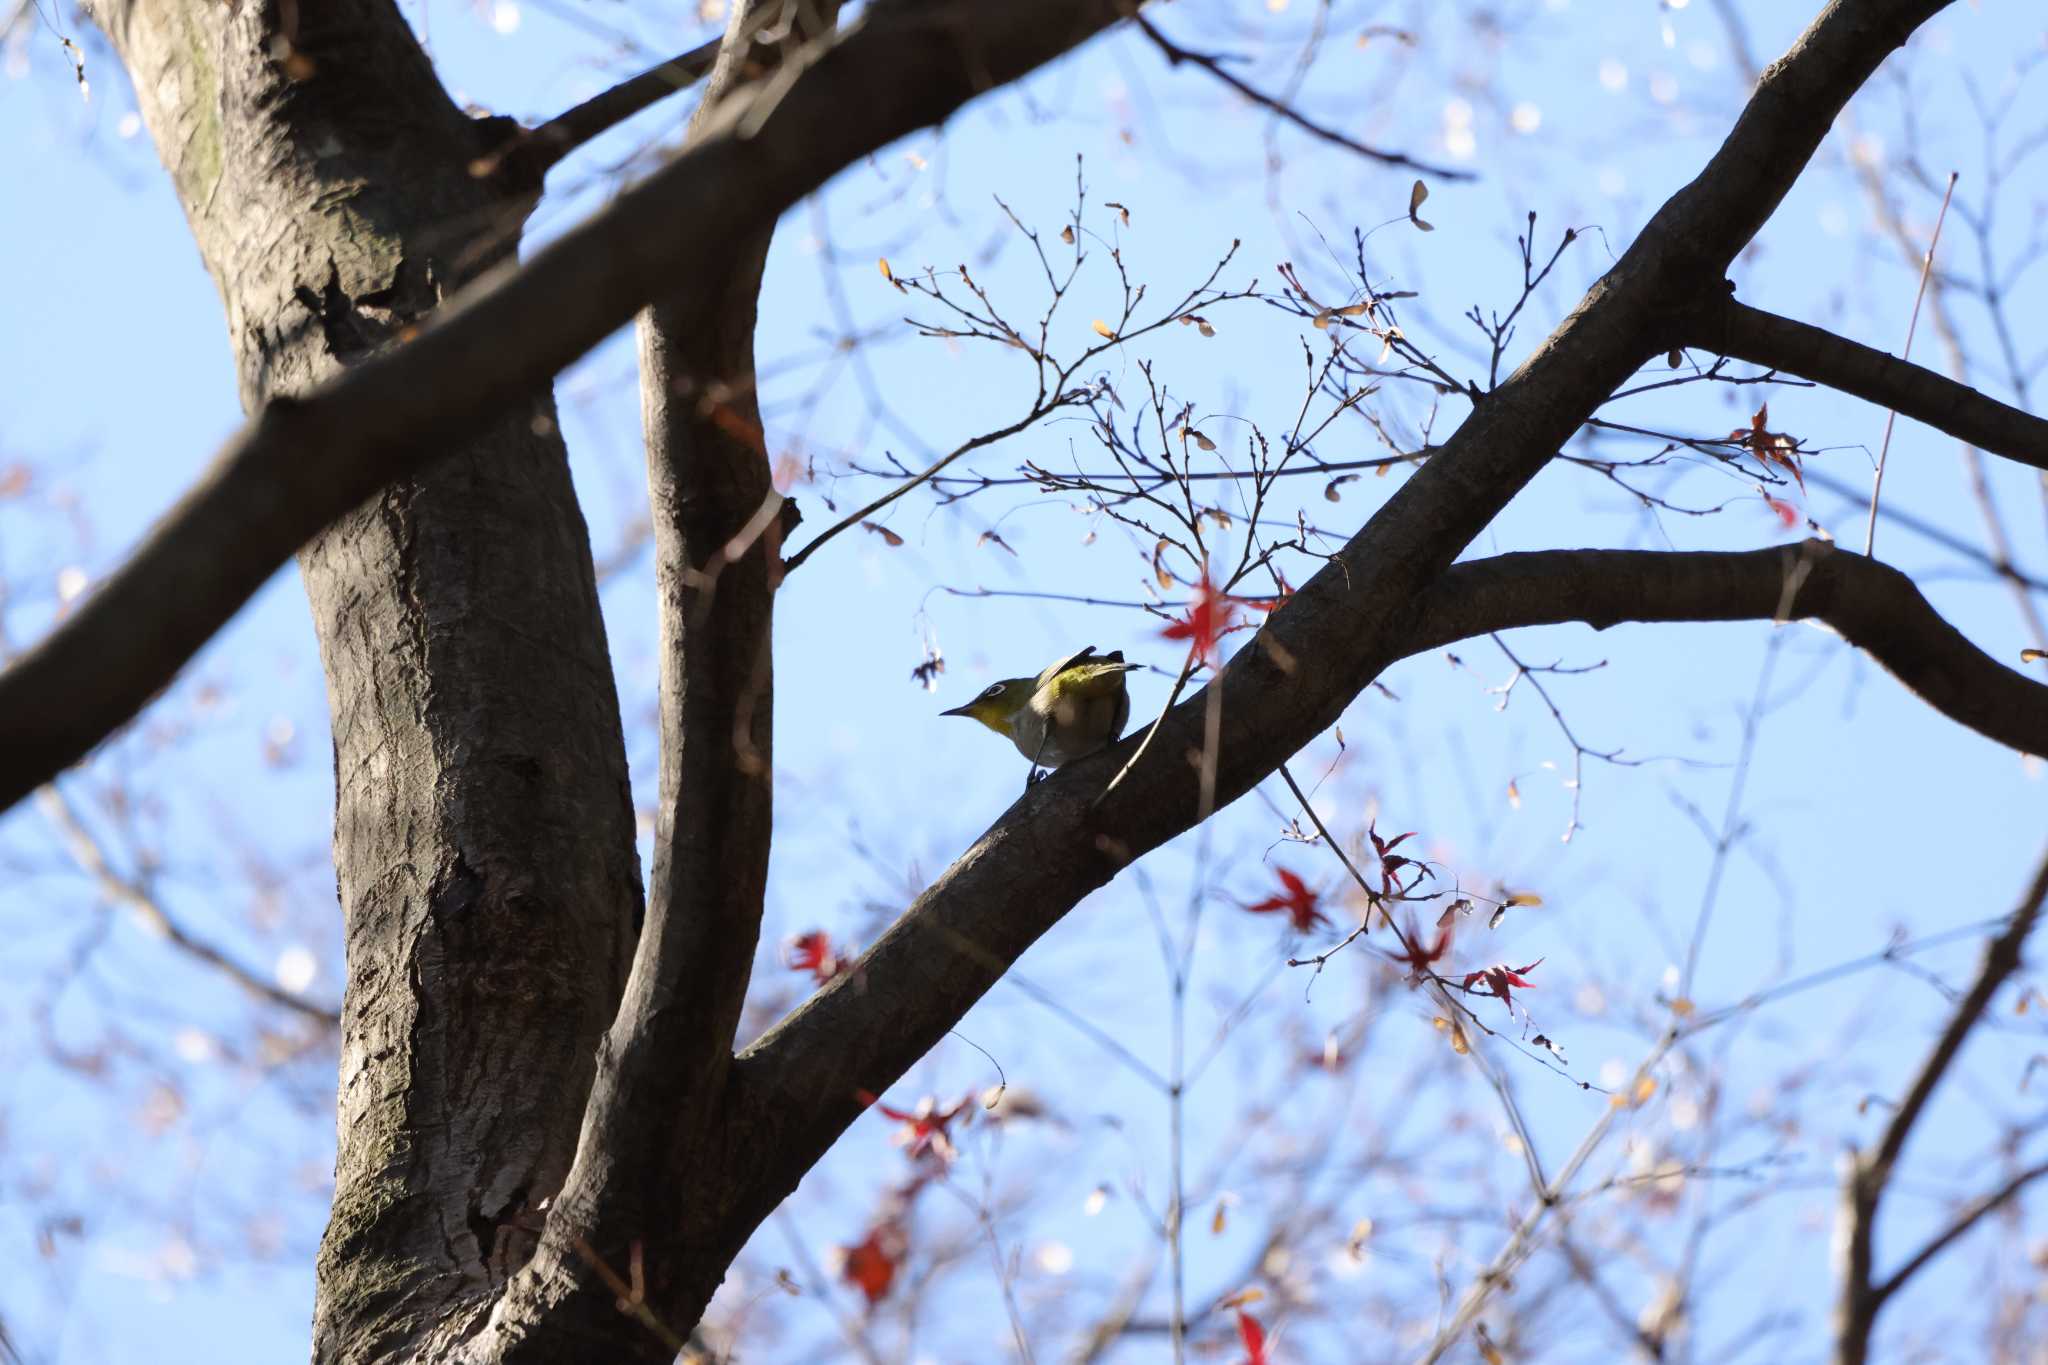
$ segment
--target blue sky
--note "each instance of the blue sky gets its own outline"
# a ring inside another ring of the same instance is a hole
[[[846,173],[784,219],[761,308],[769,440],[828,476],[795,489],[807,532],[880,486],[843,471],[905,463],[1004,423],[1029,403],[1018,353],[916,338],[876,258],[901,275],[965,261],[994,296],[1035,317],[1036,270],[993,198],[1050,236],[1072,208],[1077,155],[1095,241],[1054,341],[1076,351],[1117,304],[1109,245],[1163,305],[1242,241],[1221,283],[1275,290],[1290,259],[1318,291],[1342,284],[1354,227],[1381,288],[1414,289],[1404,327],[1449,366],[1469,368],[1471,305],[1504,309],[1520,279],[1513,236],[1581,236],[1525,312],[1519,357],[1706,158],[1741,104],[1743,86],[1714,5],[1516,6],[1489,40],[1444,7],[1337,7],[1303,105],[1351,134],[1477,173],[1436,183],[1419,233],[1404,220],[1412,176],[1333,154],[1120,35]],[[1747,791],[1691,993],[1699,1007],[2009,909],[2041,851],[2039,769],[1933,715],[1879,670],[1815,628],[1623,627],[1519,632],[1508,644],[1524,661],[1604,667],[1543,680],[1585,745],[1655,761],[1588,766],[1581,829],[1563,842],[1572,754],[1499,650],[1477,641],[1391,669],[1294,767],[1338,833],[1418,829],[1417,847],[1466,885],[1542,894],[1530,910],[1460,938],[1459,966],[1541,958],[1535,1024],[1570,1055],[1571,1074],[1612,1088],[1668,1016],[1741,748],[1743,721],[1768,667]],[[0,920],[22,986],[0,1012],[0,1314],[40,1359],[85,1362],[146,1355],[166,1340],[204,1341],[192,1358],[268,1360],[303,1351],[330,1160],[332,1053],[293,1055],[290,1023],[268,1014],[118,917],[27,806],[0,821]],[[1147,547],[1057,496],[986,494],[945,509],[921,494],[880,519],[906,541],[850,531],[785,586],[778,605],[778,841],[758,975],[762,1008],[790,1002],[782,936],[816,927],[863,943],[1014,796],[1016,757],[993,736],[937,716],[991,680],[1088,644],[1121,647],[1154,670],[1136,676],[1134,718],[1163,702],[1179,651],[1140,613],[979,589],[1136,599],[1148,595]],[[1259,1229],[1284,1212],[1287,1132],[1335,1132],[1327,1219],[1299,1252],[1320,1302],[1374,1295],[1389,1320],[1429,1316],[1439,1263],[1455,1286],[1498,1246],[1499,1221],[1431,1220],[1415,1213],[1460,1198],[1503,1208],[1527,1203],[1498,1103],[1443,1044],[1419,999],[1343,957],[1313,985],[1280,963],[1296,945],[1235,906],[1273,889],[1273,865],[1334,889],[1340,872],[1324,850],[1277,844],[1290,797],[1273,783],[1142,866],[1170,922],[1208,886],[1188,1014],[1198,1052],[1250,1000],[1189,1103],[1190,1170],[1217,1168],[1189,1242],[1190,1302],[1238,1288]],[[217,298],[110,57],[88,45],[90,100],[49,28],[36,30],[9,57],[1,178],[0,467],[31,465],[29,494],[0,504],[4,622],[15,642],[119,557],[240,421]],[[339,989],[323,689],[296,573],[286,570],[127,737],[66,783],[85,819],[161,862],[159,893],[215,942],[330,1001]],[[1683,1151],[1696,1157],[1715,1113],[1789,1104],[1796,1131],[1738,1128],[1719,1164],[1766,1160],[1776,1185],[1702,1251],[1725,1300],[1803,1314],[1773,1359],[1818,1353],[1827,1302],[1826,1221],[1843,1143],[1869,1140],[1947,1002],[1898,969],[1862,970],[1705,1036],[1589,1167],[1593,1180]],[[920,1206],[921,1247],[975,1233],[963,1210],[986,1197],[1029,1318],[1100,1301],[1154,1244],[1167,1115],[1154,1096],[1020,987],[999,987],[959,1031],[1060,1122],[983,1126],[967,1144],[954,1186]],[[1914,277],[1873,230],[1858,174],[1904,145],[1909,110],[1931,175],[1960,170],[1962,203],[1977,205],[1987,167],[1969,86],[1993,101],[2043,32],[2018,6],[1954,6],[1855,105],[1733,276],[1742,298],[1895,350]],[[567,1],[409,6],[447,79],[465,99],[541,118],[701,30]],[[1503,513],[1473,554],[1569,545],[1740,549],[1785,537],[1753,482],[1698,467],[1654,486],[1675,501],[1724,510],[1651,518],[1599,479],[1558,466]],[[1228,451],[1254,424],[1284,430],[1301,401],[1301,338],[1317,334],[1259,302],[1208,309],[1218,335],[1175,328],[1096,367],[1121,394],[1147,359]],[[1171,1045],[1152,919],[1135,873],[1067,918],[1019,967],[1063,1005],[1162,1069]],[[2001,1120],[2040,1111],[2018,1068],[2043,1045],[2022,1018],[1974,1050],[1911,1154],[1917,1189],[1888,1228],[1891,1248],[1986,1183],[1987,1143]],[[559,386],[580,491],[600,561],[628,540],[642,496],[630,338],[614,338]],[[863,1121],[764,1230],[739,1270],[739,1299],[796,1263],[792,1237],[827,1274],[902,1164],[880,1118]],[[1869,406],[1791,385],[1630,401],[1627,418],[1711,436],[1747,424],[1752,403],[1822,452],[1810,466],[1861,488],[1884,421]],[[1007,1329],[985,1253],[961,1262],[913,1325],[884,1306],[869,1330],[891,1358],[995,1359]],[[1976,641],[2015,662],[2029,637],[2005,590],[1923,537],[1886,525],[1878,546]],[[630,556],[603,590],[639,794],[648,797],[653,761],[653,606],[645,560]],[[1982,528],[1949,438],[1902,421],[1892,446],[1886,500],[1977,544]],[[1162,10],[1186,42],[1265,54],[1248,69],[1276,89],[1315,11],[1303,1]],[[1608,1104],[1501,1045],[1489,1046],[1553,1170]],[[657,111],[558,171],[540,236],[574,222],[618,182],[611,173],[668,132],[680,111]],[[828,1354],[859,1307],[840,1290],[764,1309],[764,1359]],[[1088,463],[1085,425],[1054,421],[977,457],[987,475]],[[1369,1026],[1372,1068],[1362,1079],[1290,1078],[1291,1041]],[[2024,470],[1993,468],[2021,565],[2048,570],[2039,490]],[[1393,486],[1297,480],[1299,509],[1341,537]],[[979,1090],[994,1078],[976,1048],[948,1041],[890,1096]],[[1995,255],[2010,260],[2039,220],[2025,178],[2003,187]],[[1368,1292],[1321,1257],[1361,1220],[1377,1233]],[[1782,52],[1805,7],[1743,5],[1753,50]],[[1338,1332],[1308,1319],[1282,1336],[1286,1359],[1346,1360]],[[850,359],[770,370],[851,328],[888,329]],[[1861,543],[1856,507],[1815,491],[1805,509],[1845,543]],[[2048,80],[2016,85],[2012,137],[2048,121]],[[1709,1312],[1695,1341],[1705,1358],[1750,1325],[1751,1312]],[[1688,1181],[1686,1211],[1735,1205],[1753,1182]],[[1363,423],[1332,428],[1325,459],[1383,453]],[[1923,234],[1939,203],[1893,168],[1886,177]],[[1940,1319],[1937,1276],[1891,1310],[1897,1324]],[[84,1229],[40,1256],[36,1239],[51,1210],[78,1210]],[[1965,938],[1915,960],[1960,981],[1975,957]],[[53,1064],[51,1045],[106,1052],[96,1077]],[[1385,417],[1405,441],[1430,413],[1389,395]],[[1632,1261],[1613,1265],[1632,1310],[1656,1277]],[[948,664],[934,694],[909,679],[934,641]],[[1942,258],[1967,270],[1976,242],[1951,218]],[[99,798],[117,777],[135,794],[131,831]],[[1987,358],[1994,343],[1980,313],[1962,309],[1965,340]],[[1971,1244],[1944,1272],[1957,1285],[1987,1272]],[[1374,22],[1410,27],[1418,46],[1357,36]],[[2014,315],[2038,317],[2043,287],[2024,275]],[[1924,318],[1916,358],[1945,363]],[[1368,1168],[1362,1154],[1398,1151],[1409,1166]],[[48,984],[75,954],[85,965],[59,991]],[[1243,1127],[1283,1097],[1289,1119]]]

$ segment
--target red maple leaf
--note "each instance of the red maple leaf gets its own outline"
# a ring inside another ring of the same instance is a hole
[[[1536,985],[1524,976],[1542,963],[1543,959],[1519,968],[1511,968],[1501,963],[1467,974],[1463,980],[1464,989],[1471,990],[1476,982],[1483,982],[1486,988],[1477,993],[1491,994],[1501,999],[1512,1013],[1513,1005],[1511,991],[1514,987],[1534,989]]]
[[[1422,972],[1444,957],[1450,945],[1454,924],[1448,923],[1441,924],[1436,936],[1427,949],[1423,948],[1418,927],[1411,920],[1404,942],[1409,945],[1408,951],[1390,954],[1391,961],[1408,964],[1413,972]]]
[[[928,1095],[922,1098],[914,1111],[905,1111],[881,1102],[871,1093],[864,1090],[856,1092],[864,1105],[872,1105],[885,1116],[901,1124],[893,1138],[895,1144],[904,1148],[906,1156],[914,1162],[927,1161],[942,1168],[950,1165],[958,1154],[948,1130],[951,1123],[964,1115],[971,1119],[971,1106],[975,1097],[970,1093],[948,1108],[940,1109],[934,1097]]]
[[[1305,933],[1329,922],[1318,908],[1319,893],[1309,889],[1298,875],[1285,868],[1277,868],[1276,872],[1284,888],[1282,893],[1254,904],[1248,904],[1243,908],[1252,913],[1286,912],[1295,930]]]
[[[1242,1308],[1237,1308],[1236,1315],[1239,1334],[1247,1355],[1241,1365],[1271,1365],[1266,1349],[1266,1334],[1259,1320]]]
[[[1381,890],[1384,895],[1393,896],[1397,890],[1396,874],[1404,867],[1418,865],[1411,858],[1394,855],[1392,851],[1409,838],[1414,837],[1415,831],[1405,832],[1389,840],[1378,836],[1375,828],[1369,826],[1368,835],[1381,865]]]
[[[859,1289],[871,1307],[886,1295],[907,1249],[907,1240],[901,1226],[893,1221],[885,1221],[870,1228],[861,1242],[841,1249],[843,1259],[840,1271],[841,1277]]]
[[[1234,625],[1238,605],[1237,600],[1215,589],[1205,563],[1194,597],[1184,615],[1163,629],[1163,638],[1189,641],[1192,655],[1197,662],[1212,662],[1219,639]]]
[[[788,969],[809,972],[818,984],[823,985],[849,969],[850,965],[833,947],[828,934],[820,929],[787,939],[783,948],[783,962]]]
[[[1746,448],[1755,458],[1767,465],[1777,464],[1789,471],[1804,492],[1803,475],[1800,465],[1799,440],[1782,433],[1774,433],[1767,429],[1768,403],[1759,405],[1750,426],[1733,430],[1729,439]]]

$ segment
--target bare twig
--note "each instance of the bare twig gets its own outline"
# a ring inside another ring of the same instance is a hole
[[[218,971],[250,994],[305,1017],[327,1029],[339,1025],[339,1012],[278,987],[185,928],[146,887],[116,871],[99,842],[54,783],[37,790],[36,803],[61,836],[75,864],[90,877],[109,900],[127,907],[174,947]]]
[[[1374,148],[1310,120],[1287,102],[1257,90],[1227,70],[1219,58],[1184,48],[1167,38],[1140,13],[1135,16],[1135,23],[1173,66],[1188,63],[1199,67],[1251,102],[1267,109],[1315,137],[1376,161],[1448,180],[1471,180],[1473,173],[1423,163],[1403,154]]]
[[[1921,273],[1901,359],[1909,359],[1918,320],[1932,271],[1934,257],[1957,179],[1957,173],[1951,171],[1941,207],[1923,260]],[[1895,408],[1888,410],[1884,432],[1874,477],[1864,553],[1868,556],[1874,554],[1874,539],[1881,490],[1890,441],[1897,414]]]

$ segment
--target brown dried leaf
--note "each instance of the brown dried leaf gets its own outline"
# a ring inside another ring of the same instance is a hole
[[[1428,196],[1429,192],[1425,183],[1418,179],[1412,186],[1408,211],[1408,217],[1412,224],[1422,231],[1434,231],[1433,225],[1419,218],[1417,211]]]
[[[1116,334],[1105,321],[1098,319],[1092,323],[1092,331],[1106,339],[1115,340]]]
[[[880,536],[891,548],[901,547],[905,542],[901,536],[888,528],[871,521],[863,521],[859,524],[862,528]]]

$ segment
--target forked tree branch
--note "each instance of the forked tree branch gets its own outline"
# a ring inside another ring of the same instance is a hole
[[[10,806],[132,717],[302,543],[335,517],[404,473],[420,467],[531,393],[625,322],[651,299],[704,275],[735,235],[768,230],[782,211],[841,169],[903,135],[943,119],[975,96],[1019,78],[1128,15],[1135,0],[878,0],[771,102],[727,100],[717,126],[675,160],[523,264],[494,272],[431,318],[412,339],[347,371],[300,400],[272,402],[225,447],[208,471],[71,617],[0,675],[0,811]]]
[[[1820,328],[1723,298],[1690,314],[1681,328],[1682,343],[1808,379],[1895,410],[1980,448],[2030,466],[2048,471],[2048,421],[1992,399],[1972,388],[1926,368]]]
[[[1835,1324],[1835,1365],[1861,1365],[1868,1360],[1877,1315],[1887,1300],[1917,1271],[1988,1212],[2005,1202],[2048,1167],[2024,1171],[1961,1215],[1888,1278],[1880,1282],[1874,1279],[1875,1239],[1879,1206],[1901,1155],[1935,1088],[1942,1082],[1997,991],[2020,966],[2025,942],[2036,926],[2048,897],[2048,857],[2043,858],[2031,885],[2001,933],[1987,943],[1978,975],[1955,1009],[1873,1150],[1855,1154],[1842,1192],[1837,1239],[1843,1249]]]
[[[1130,861],[1187,829],[1206,813],[1198,771],[1208,771],[1218,808],[1242,795],[1336,720],[1352,697],[1412,645],[1417,605],[1468,544],[1638,366],[1668,345],[1672,315],[1717,291],[1731,261],[1772,213],[1851,95],[1943,0],[1835,0],[1761,82],[1730,135],[1698,177],[1672,197],[1574,311],[1317,574],[1281,605],[1209,686],[1165,714],[1152,753],[1101,801],[1097,794],[1130,755],[1135,739],[1065,767],[1027,792],[870,947],[852,972],[828,985],[747,1049],[736,1066],[737,1131],[750,1133],[729,1188],[733,1236],[759,1223],[861,1110],[860,1091],[879,1091],[918,1061],[1040,935]],[[1213,703],[1225,718],[1217,753],[1204,754],[1205,716]]]

